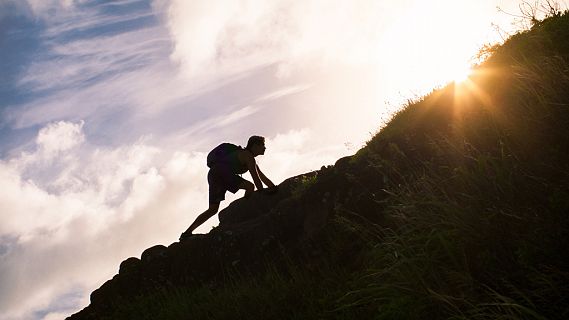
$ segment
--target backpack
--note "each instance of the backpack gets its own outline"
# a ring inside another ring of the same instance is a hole
[[[228,164],[231,160],[230,155],[239,150],[243,149],[242,147],[229,143],[223,143],[213,149],[207,156],[207,165],[210,169],[217,165],[222,164]]]

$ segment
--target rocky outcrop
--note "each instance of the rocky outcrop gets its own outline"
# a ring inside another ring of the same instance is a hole
[[[324,167],[320,170],[291,178],[280,184],[278,193],[272,195],[257,191],[248,199],[240,199],[235,201],[219,213],[220,224],[208,233],[195,235],[181,242],[177,242],[167,246],[157,245],[144,251],[140,258],[130,257],[120,264],[119,273],[105,283],[91,294],[91,305],[68,319],[96,319],[110,311],[117,300],[130,298],[151,293],[158,288],[177,287],[190,287],[202,284],[221,284],[228,269],[241,274],[256,273],[263,270],[268,262],[274,262],[284,258],[301,257],[306,254],[307,243],[315,236],[334,212],[340,199],[344,198],[350,191],[344,174],[338,174],[334,167]],[[337,167],[348,166],[349,158],[338,160]]]

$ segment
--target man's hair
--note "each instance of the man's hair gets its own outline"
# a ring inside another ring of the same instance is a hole
[[[245,149],[250,149],[254,145],[260,144],[264,144],[265,142],[265,138],[261,136],[251,136],[248,140],[247,145]]]

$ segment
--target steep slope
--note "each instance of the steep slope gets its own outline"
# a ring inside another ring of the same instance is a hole
[[[144,251],[140,259],[132,257],[122,262],[118,274],[91,294],[91,304],[81,312],[72,316],[71,319],[97,319],[111,314],[117,299],[126,299],[151,293],[156,290],[216,283],[223,283],[228,278],[228,271],[244,275],[266,271],[268,266],[283,263],[287,259],[301,259],[314,254],[315,248],[311,246],[311,238],[322,229],[333,210],[333,199],[346,196],[348,184],[338,180],[337,176],[342,177],[333,169],[324,167],[319,171],[310,173],[288,179],[279,186],[279,192],[272,195],[256,192],[248,199],[240,199],[232,203],[219,213],[220,224],[207,234],[194,236],[181,242],[174,243],[168,247],[160,245],[152,247]],[[319,182],[309,195],[305,193],[307,187],[312,187],[318,177]],[[348,162],[350,158],[340,159],[336,167],[342,167],[342,163]]]
[[[489,49],[488,58],[465,83],[449,85],[406,107],[362,149],[352,157],[341,159],[333,166],[285,181],[278,195],[255,194],[252,199],[236,201],[220,214],[220,225],[208,234],[166,247],[156,246],[145,251],[140,259],[131,258],[122,263],[118,274],[91,295],[91,305],[70,319],[165,319],[208,318],[291,319],[295,318],[432,319],[495,319],[565,319],[569,314],[569,216],[569,13],[559,13],[535,24],[532,29],[514,36],[501,46]]]

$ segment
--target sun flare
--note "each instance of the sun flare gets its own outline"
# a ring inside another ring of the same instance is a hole
[[[479,30],[477,22],[484,15],[476,7],[473,2],[467,5],[449,0],[442,0],[435,2],[428,1],[419,2],[407,12],[384,32],[379,44],[380,60],[378,68],[380,74],[390,74],[389,78],[380,85],[389,97],[389,101],[395,103],[404,103],[406,98],[426,94],[434,89],[442,87],[450,83],[464,83],[472,73],[473,58],[486,38],[486,34]],[[420,25],[420,28],[409,28],[408,21],[413,21],[414,25]],[[425,12],[433,12],[433,15],[425,15]]]
[[[461,83],[467,80],[469,76],[470,76],[472,71],[470,67],[466,67],[462,68],[456,68],[456,69],[452,71],[452,81],[457,84]]]

